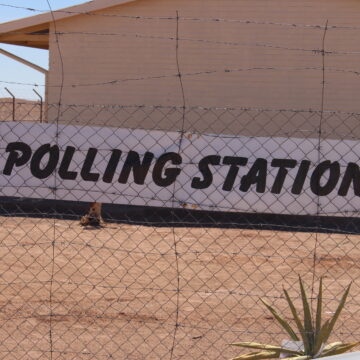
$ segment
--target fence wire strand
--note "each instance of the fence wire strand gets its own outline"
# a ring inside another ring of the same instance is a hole
[[[83,229],[79,224],[80,216],[87,211],[87,203],[62,201],[59,192],[56,203],[22,197],[21,192],[31,197],[39,190],[37,186],[29,186],[10,197],[4,197],[10,186],[2,186],[2,201],[0,206],[2,270],[0,298],[2,333],[18,347],[0,349],[9,358],[21,358],[23,348],[30,351],[29,359],[52,355],[67,358],[82,356],[92,359],[111,357],[129,358],[139,356],[143,358],[192,358],[206,353],[209,358],[230,358],[233,354],[226,344],[238,340],[275,341],[281,333],[259,304],[259,298],[266,298],[279,308],[285,309],[279,282],[297,299],[296,274],[302,275],[315,297],[319,277],[325,275],[326,290],[324,296],[327,314],[332,312],[343,287],[352,279],[356,282],[336,335],[341,338],[356,337],[359,331],[356,320],[360,313],[357,282],[359,222],[356,209],[348,214],[349,208],[338,208],[334,214],[344,213],[351,217],[335,218],[330,211],[320,216],[318,207],[310,218],[257,214],[253,217],[232,210],[232,205],[219,202],[213,212],[200,211],[193,206],[207,207],[208,201],[194,202],[190,199],[177,200],[180,188],[178,183],[172,190],[170,209],[109,205],[104,204],[105,228]],[[319,142],[319,124],[328,125],[328,117],[337,119],[333,124],[342,124],[342,128],[322,129],[320,145],[322,159],[327,156],[322,138],[330,134],[335,138],[358,139],[351,124],[359,115],[351,114],[304,111],[254,109],[190,108],[185,105],[176,107],[77,106],[61,104],[58,144],[70,144],[64,129],[78,121],[78,136],[88,127],[80,119],[86,119],[88,125],[114,126],[137,131],[144,127],[144,119],[152,119],[151,129],[161,129],[163,121],[177,123],[178,133],[183,142],[177,153],[186,152],[189,134],[202,134],[199,129],[189,133],[183,122],[184,118],[197,116],[199,125],[208,127],[212,141],[218,139],[207,120],[214,118],[225,140],[233,141],[251,129],[247,124],[259,124],[264,132],[269,121],[278,126],[273,129],[282,149],[281,136],[296,138],[301,132],[291,124],[302,123],[301,130],[307,130]],[[0,102],[3,124],[28,124],[34,130],[40,118],[40,103],[22,102],[16,104],[16,119],[14,123],[11,103]],[[49,350],[35,335],[42,333],[42,323],[47,315],[51,320],[53,349]],[[52,316],[43,307],[44,300],[42,291],[52,285]],[[235,120],[244,124],[237,134],[226,136],[226,130]],[[94,189],[94,194],[107,195],[110,202],[118,202],[112,190]],[[8,325],[12,322],[18,323],[17,328],[35,344],[26,343]],[[105,137],[98,148],[107,153],[112,148]],[[137,198],[130,184],[125,194],[131,199]],[[50,283],[45,273],[51,274],[51,259],[54,255],[53,279]],[[55,192],[67,190],[59,177]],[[48,106],[49,114],[57,114],[58,104]],[[144,204],[152,202],[156,194],[143,196]],[[78,142],[77,146],[86,154],[86,145]],[[305,142],[309,133],[301,131]],[[73,189],[82,190],[80,182]],[[349,148],[347,153],[352,154],[356,149]],[[50,250],[53,245],[55,252],[52,257]],[[48,123],[41,126],[51,126],[51,118]],[[8,135],[2,132],[3,140]]]
[[[327,50],[327,31],[360,29],[356,27],[321,24],[294,24],[266,21],[181,16],[178,11],[170,16],[135,16],[54,10],[48,0],[60,62],[61,78],[60,84],[47,84],[49,90],[58,90],[59,100],[43,105],[35,101],[0,99],[0,226],[0,338],[0,351],[2,359],[207,359],[228,359],[237,354],[228,344],[237,341],[272,342],[277,345],[287,336],[260,304],[262,297],[288,315],[282,287],[287,289],[297,305],[301,302],[297,281],[299,275],[304,279],[314,304],[319,279],[324,278],[325,319],[333,314],[342,292],[350,281],[355,282],[333,338],[348,341],[357,340],[360,333],[359,199],[360,193],[360,169],[357,161],[360,148],[360,113],[344,109],[326,110],[327,76],[331,73],[359,75],[360,71],[346,66],[327,66],[326,58],[331,55],[359,55],[358,51]],[[149,41],[168,40],[174,45],[173,72],[159,71],[158,75],[120,77],[92,83],[67,82],[61,40],[76,35],[144,38]],[[321,75],[320,107],[316,108],[272,108],[244,106],[191,106],[191,88],[184,79],[257,72],[303,71]],[[214,46],[258,47],[311,53],[321,66],[224,66],[207,70],[203,63],[198,71],[184,71],[186,62],[182,60],[183,47],[189,42]],[[62,95],[73,88],[110,86],[127,82],[153,81],[170,77],[176,79],[177,105],[113,104],[66,104]],[[321,42],[321,48],[294,47],[270,42],[247,42],[181,37],[188,22],[232,23],[312,30]],[[56,12],[94,16],[127,18],[135,21],[160,20],[176,25],[171,36],[101,32],[62,32],[56,28]],[[81,217],[88,212],[91,203],[102,203],[103,226],[80,226]],[[47,170],[39,148],[47,144],[59,162],[48,176],[41,176]],[[320,181],[321,164],[334,168],[338,183],[331,189]],[[8,144],[20,144],[31,151],[26,167],[19,159],[21,148],[12,152]],[[4,80],[0,83],[39,87],[46,85]],[[7,4],[0,4],[33,12],[46,11]],[[260,180],[264,163],[268,172],[265,183]],[[7,168],[10,152],[13,160],[12,169]],[[170,184],[161,185],[179,170]],[[71,161],[64,161],[65,153],[71,154]],[[34,182],[34,172],[41,173]]]

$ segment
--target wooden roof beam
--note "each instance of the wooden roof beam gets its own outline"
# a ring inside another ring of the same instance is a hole
[[[46,75],[48,74],[48,70],[37,65],[16,55],[9,52],[5,50],[0,48],[0,53],[6,56],[23,64]]]

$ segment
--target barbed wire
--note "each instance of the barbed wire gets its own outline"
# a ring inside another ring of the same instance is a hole
[[[285,299],[281,289],[276,295],[256,293],[234,290],[213,290],[209,289],[199,290],[184,289],[172,288],[173,289],[157,287],[139,287],[132,285],[107,285],[99,283],[94,284],[92,283],[83,283],[72,281],[64,281],[54,280],[55,283],[61,285],[69,285],[79,287],[106,289],[113,289],[126,290],[139,291],[160,292],[176,294],[176,293],[189,294],[195,294],[212,295],[221,297],[234,296],[248,296],[255,299],[263,298],[270,299]],[[44,281],[40,281],[16,282],[0,283],[0,286],[29,285],[40,284],[38,285],[50,284],[49,279]],[[331,297],[324,295],[322,300],[332,301],[336,301],[336,297]],[[348,300],[346,304],[350,304],[359,306],[360,305],[356,302]],[[170,322],[169,325],[174,326]]]
[[[169,78],[175,78],[179,76],[176,72],[172,74],[162,74],[151,76],[146,76],[130,78],[116,79],[101,82],[91,83],[86,83],[68,84],[58,85],[31,83],[2,80],[0,80],[0,83],[16,85],[38,87],[58,88],[59,87],[65,88],[88,87],[98,86],[115,85],[128,82],[137,81],[157,80]],[[228,73],[232,73],[252,71],[322,71],[322,67],[312,67],[308,66],[302,67],[284,67],[268,66],[264,67],[258,66],[257,67],[239,68],[229,68],[199,71],[184,73],[181,75],[184,77],[189,77],[222,73],[226,74]],[[360,76],[360,71],[349,69],[333,68],[329,67],[325,71],[337,73],[346,73]]]
[[[200,331],[193,336],[202,336],[210,351],[216,356],[216,346],[209,342],[216,336],[216,344],[222,347],[231,336],[268,336],[281,335],[282,331],[272,326],[272,320],[264,314],[260,305],[256,314],[247,315],[246,329],[238,323],[239,305],[243,300],[253,309],[262,298],[283,307],[285,301],[280,290],[273,283],[266,293],[262,291],[262,284],[271,282],[271,276],[292,286],[295,275],[293,271],[311,275],[312,249],[313,240],[307,243],[307,237],[315,237],[311,232],[327,231],[325,227],[304,228],[305,238],[297,237],[300,226],[291,234],[282,237],[280,229],[287,224],[267,224],[258,220],[256,231],[241,234],[239,228],[249,226],[249,222],[233,222],[238,232],[219,228],[220,220],[213,216],[208,225],[215,228],[213,234],[209,228],[197,235],[192,233],[193,224],[175,217],[170,221],[163,218],[162,223],[168,228],[162,232],[153,230],[157,225],[142,215],[140,220],[149,228],[148,233],[129,217],[124,220],[126,226],[115,229],[108,226],[94,232],[78,231],[75,213],[70,223],[57,223],[56,260],[57,275],[53,280],[54,291],[59,297],[54,297],[54,309],[51,314],[54,324],[54,357],[62,349],[58,346],[60,339],[69,353],[77,353],[69,336],[84,331],[85,326],[92,331],[89,340],[96,340],[97,332],[91,326],[82,324],[85,318],[101,330],[101,337],[108,338],[112,348],[107,354],[112,358],[133,350],[137,345],[132,342],[128,348],[114,348],[112,334],[126,334],[125,324],[129,324],[138,338],[143,340],[143,332],[139,327],[153,322],[171,334],[174,328],[175,297],[180,296],[180,316],[176,323],[177,331]],[[20,200],[16,211],[10,211],[6,221],[1,217],[7,236],[1,244],[4,261],[5,271],[0,283],[4,299],[2,321],[20,321],[32,330],[32,321],[49,322],[49,314],[42,308],[48,304],[38,291],[51,285],[48,277],[37,275],[35,264],[42,266],[51,247],[51,239],[46,238],[47,230],[39,237],[31,235],[31,244],[19,242],[28,240],[26,231],[30,229],[22,221],[27,221],[36,229],[42,225],[32,218],[40,215],[24,211]],[[319,245],[324,244],[316,259],[319,271],[326,268],[327,284],[332,291],[323,297],[331,310],[336,301],[339,284],[332,277],[332,269],[342,272],[336,276],[340,281],[353,275],[345,269],[350,266],[354,275],[357,268],[357,252],[356,241],[357,231],[351,231],[354,237],[350,240],[348,231],[342,230],[344,236],[323,234]],[[175,224],[189,228],[175,233],[180,245],[175,255],[172,250],[170,234]],[[337,336],[355,337],[359,329],[353,324],[336,331]],[[346,302],[350,307],[347,316],[358,317],[358,303],[356,293]],[[90,359],[99,359],[106,349],[102,342],[98,348],[94,347],[86,351]],[[168,351],[164,357],[158,355],[159,347],[156,333],[152,332],[156,339],[149,347],[148,353],[167,360]],[[31,299],[30,307],[21,312],[22,301],[20,295],[24,290]],[[174,268],[175,256],[179,258],[181,286],[177,286]],[[32,275],[22,277],[22,267],[28,264]],[[6,228],[7,220],[11,223],[16,215],[22,216],[12,227]],[[176,337],[176,349],[183,345],[181,334]],[[20,296],[8,302],[7,291]],[[164,287],[159,282],[159,276],[165,276],[167,281]],[[45,345],[40,352],[45,354],[52,353]],[[14,274],[13,269],[19,267],[15,276],[8,278],[7,272]],[[184,354],[191,357],[193,351],[188,347]],[[23,349],[20,339],[18,345],[10,349]],[[82,344],[86,343],[80,336],[76,343]],[[237,279],[239,274],[243,274],[244,283]],[[263,226],[272,228],[266,232],[261,232]],[[142,234],[144,238],[136,238],[135,232]],[[210,238],[209,244],[202,243],[206,237]],[[106,321],[106,327],[99,325],[99,321]],[[6,334],[13,334],[10,328],[4,330]],[[107,270],[104,274],[99,271],[102,266]],[[172,269],[171,279],[166,266]],[[168,350],[172,338],[168,335]],[[79,298],[74,306],[75,293]],[[177,111],[181,112],[183,106],[178,106]],[[15,305],[16,313],[10,311]],[[131,336],[124,335],[128,342]],[[46,219],[41,219],[44,223],[48,227]],[[74,273],[76,268],[80,278]],[[16,329],[23,330],[20,324]],[[141,271],[141,262],[145,268]],[[85,265],[89,271],[83,271]],[[134,300],[128,298],[130,293]],[[94,310],[87,312],[88,307]],[[37,349],[33,344],[32,351]]]
[[[318,157],[317,162],[320,163],[322,154],[321,151],[323,131],[324,110],[325,92],[325,45],[326,37],[328,29],[328,20],[327,18],[324,30],[322,40],[322,75],[321,98],[320,113],[318,131],[318,145],[317,143]],[[311,297],[314,298],[315,288],[316,275],[317,255],[319,239],[319,230],[315,233],[315,241],[313,253],[313,272],[311,290]],[[316,219],[318,227],[320,230],[321,226],[320,220],[321,206],[321,198],[319,195],[316,200],[316,211],[317,219]],[[313,300],[311,300],[311,306],[313,306]]]
[[[64,63],[63,56],[59,40],[59,35],[56,34],[57,30],[57,26],[55,18],[50,0],[46,0],[50,11],[52,21],[55,31],[55,45],[58,51],[58,56],[60,64],[60,82],[59,95],[57,114],[55,121],[56,127],[56,132],[55,139],[57,146],[59,140],[58,136],[59,130],[59,121],[61,114],[61,106],[63,93],[64,87],[63,89],[65,78]],[[56,232],[55,220],[54,218],[53,229],[53,238],[52,245],[51,266],[50,278],[49,297],[49,304],[50,308],[49,317],[49,330],[50,352],[50,360],[54,359],[53,358],[54,343],[53,338],[53,316],[54,312],[53,299],[54,292],[53,287],[55,275],[55,257],[56,243],[57,239]],[[57,177],[55,174],[53,186],[55,190],[58,185]],[[54,197],[56,201],[57,198],[57,194],[58,193],[54,192]]]
[[[178,20],[201,22],[214,22],[219,23],[223,22],[228,23],[238,23],[248,25],[267,25],[288,27],[295,28],[317,29],[322,30],[324,29],[324,25],[318,24],[310,24],[288,23],[265,21],[259,21],[247,19],[238,19],[216,18],[194,17],[186,17],[180,16]],[[52,11],[55,13],[60,13],[72,15],[85,15],[99,17],[110,17],[140,20],[176,20],[176,17],[172,16],[152,16],[130,15],[108,14],[86,11],[69,11],[65,9],[60,9]],[[49,10],[38,9],[27,7],[11,5],[12,4],[0,4],[0,6],[31,11],[29,12],[47,13]],[[360,30],[360,27],[354,26],[332,25],[327,28],[329,30],[333,29],[346,30]]]
[[[218,211],[229,212],[238,212],[239,210],[236,206],[232,205],[231,206],[227,206],[205,202],[200,201],[196,202],[190,200],[186,201],[175,197],[169,201],[171,204],[176,205],[175,204],[183,208],[189,207],[196,206],[196,209],[203,210],[210,208]],[[55,195],[59,191],[81,191],[85,192],[81,185],[67,187],[62,184],[62,186],[50,187],[45,185],[41,186],[37,185],[27,185],[22,188],[31,189],[34,191],[37,189],[50,189]],[[95,195],[106,195],[110,197],[115,201],[115,197],[123,197],[129,199],[139,199],[139,194],[126,193],[125,191],[118,192],[102,190],[91,189],[91,193]],[[360,209],[355,208],[350,210],[343,210],[339,209],[332,213],[327,211],[326,214],[321,214],[324,215],[360,213]],[[146,201],[150,201],[156,199],[155,195],[151,196],[140,195],[143,201],[145,206]],[[306,214],[310,216],[321,216],[316,212],[318,209],[312,212],[308,211]],[[12,184],[2,186],[2,189],[13,188]],[[184,162],[183,160],[182,165],[192,165],[195,163],[189,162]],[[162,201],[163,207],[168,202]],[[213,135],[213,137],[217,137],[220,135]],[[250,211],[255,211],[254,209],[250,209]],[[85,153],[86,151],[82,151]]]
[[[255,224],[259,229],[263,229],[265,231],[270,231],[274,230],[281,231],[284,227],[284,225],[274,222],[268,223],[259,221]],[[144,226],[158,226],[160,221],[151,220],[147,219],[143,221],[133,220],[130,218],[126,218],[126,224],[137,226],[141,225]],[[306,231],[311,233],[319,230],[318,225],[314,226],[306,226],[306,227],[288,224],[286,227],[289,231],[297,232],[301,230]],[[170,226],[181,227],[194,227],[194,222],[183,220],[176,220],[166,223]],[[226,229],[246,228],[252,223],[248,222],[230,222],[226,222]],[[29,218],[47,218],[50,213],[41,211],[33,212],[26,211],[25,215]],[[201,223],[202,227],[211,229],[215,226],[221,227],[225,225],[220,221],[216,221],[216,218],[211,221]],[[358,232],[348,229],[336,228],[336,234],[354,236],[359,236]],[[23,213],[19,207],[18,211],[4,212],[0,215],[3,217],[20,217],[24,216],[24,211]],[[120,226],[124,225],[125,220],[120,220],[113,217],[107,217],[106,220],[109,224],[115,224]],[[76,221],[79,217],[79,213],[72,213],[71,208],[66,214],[66,220]],[[0,247],[9,248],[20,246],[21,247],[34,246],[34,244],[16,244],[12,245],[5,245]],[[328,227],[323,225],[321,228],[322,232],[330,234],[334,232],[334,228]],[[166,253],[163,254],[159,253],[152,253],[159,255],[166,255]],[[194,251],[194,254],[199,254],[199,251]],[[65,227],[70,230],[70,225]],[[234,252],[227,253],[231,256]],[[48,243],[40,243],[40,245],[44,245]],[[209,252],[216,255],[216,252]]]
[[[235,106],[224,107],[218,106],[201,106],[187,105],[186,110],[191,111],[195,110],[206,111],[241,111],[245,112],[249,111],[256,112],[274,112],[285,113],[287,112],[296,114],[297,113],[309,113],[320,114],[321,109],[307,108],[271,108],[267,107]],[[77,109],[85,108],[90,109],[134,109],[171,110],[182,111],[182,105],[163,105],[133,104],[122,105],[114,104],[80,104],[64,103],[62,104],[68,108]],[[335,114],[359,117],[360,116],[360,112],[341,110],[324,110],[323,113],[329,115],[337,115]],[[26,100],[20,99],[15,101],[18,106],[36,105],[39,103],[34,100]],[[13,104],[8,98],[0,99],[0,104]],[[238,137],[238,135],[233,135],[225,134],[221,136],[229,139]],[[57,107],[58,103],[48,103],[48,107]],[[198,132],[192,130],[187,133],[197,134]],[[218,135],[209,133],[205,136],[218,136]]]
[[[316,49],[297,47],[292,47],[269,43],[255,42],[244,42],[226,41],[203,39],[183,38],[179,38],[178,41],[184,41],[208,44],[220,45],[229,46],[250,46],[273,49],[289,51],[297,51],[316,54],[321,54],[322,50],[320,49]],[[59,36],[60,35],[75,35],[98,36],[111,36],[132,37],[140,39],[165,40],[172,41],[176,41],[176,38],[172,37],[139,34],[110,32],[103,32],[75,31],[63,32],[59,31],[53,33]],[[345,51],[329,50],[324,53],[327,55],[360,55],[360,51]],[[14,31],[10,31],[5,34],[18,35],[29,35],[29,33],[25,32]]]
[[[184,137],[185,120],[186,112],[186,102],[184,86],[182,78],[183,78],[180,67],[179,52],[179,13],[180,12],[176,11],[176,20],[175,35],[176,39],[175,48],[175,59],[177,74],[181,97],[182,103],[181,119],[180,132],[180,139],[176,153],[180,155],[182,148],[182,144]],[[180,284],[180,270],[179,266],[178,243],[177,238],[174,227],[172,227],[173,249],[175,258],[176,280],[176,306],[174,323],[174,328],[172,342],[170,349],[170,360],[173,360],[174,351],[176,344],[176,339],[179,325],[180,303],[180,293],[181,289]],[[175,221],[175,213],[176,199],[175,195],[176,191],[176,185],[175,181],[172,187],[171,210],[172,220]]]
[[[322,49],[315,49],[296,47],[292,47],[284,46],[276,44],[269,43],[253,42],[244,42],[224,41],[220,41],[204,39],[183,38],[179,38],[178,41],[184,41],[200,43],[220,45],[231,46],[251,46],[258,47],[275,49],[279,50],[296,51],[318,54],[322,53]],[[58,32],[59,35],[92,35],[99,36],[119,36],[149,39],[166,40],[176,41],[175,37],[170,37],[147,35],[139,34],[117,33],[110,33],[88,32]],[[327,55],[360,55],[360,51],[337,51],[329,50],[324,53]]]
[[[351,306],[346,314],[352,320],[335,333],[350,338],[358,336],[359,328],[357,320],[360,315],[358,296],[358,249],[359,221],[355,194],[349,206],[343,200],[334,213],[349,216],[350,229],[331,218],[326,227],[319,220],[306,227],[304,218],[299,217],[297,226],[292,226],[284,216],[275,223],[255,210],[244,196],[240,200],[257,218],[231,217],[225,212],[235,206],[223,206],[222,198],[201,196],[197,202],[182,184],[175,182],[169,198],[172,206],[164,209],[166,216],[156,206],[131,217],[131,211],[143,208],[133,206],[135,197],[141,197],[145,206],[158,197],[156,192],[143,194],[130,184],[119,195],[127,197],[127,208],[117,209],[120,218],[112,219],[119,227],[108,224],[100,228],[79,228],[79,214],[68,204],[59,212],[57,190],[82,190],[73,199],[83,203],[85,192],[108,195],[108,201],[116,204],[116,192],[95,186],[70,185],[64,181],[49,188],[46,181],[26,184],[31,176],[21,174],[21,161],[16,164],[19,177],[13,192],[8,191],[12,182],[1,182],[1,192],[22,198],[10,199],[10,207],[2,201],[0,221],[3,226],[0,245],[4,261],[1,270],[1,321],[14,322],[15,326],[2,326],[2,332],[12,345],[0,350],[18,359],[23,355],[15,350],[39,351],[41,355],[70,357],[87,355],[91,358],[135,358],[134,351],[139,351],[139,357],[164,359],[181,357],[194,358],[207,354],[209,358],[225,358],[226,346],[234,336],[266,338],[283,336],[283,332],[275,326],[272,317],[267,317],[260,306],[256,313],[251,312],[262,297],[284,308],[285,300],[277,283],[284,282],[294,291],[294,279],[300,274],[314,283],[322,274],[326,276],[325,283],[330,292],[323,297],[331,310],[345,281],[354,279],[357,287],[348,302]],[[272,140],[287,133],[289,128],[320,141],[320,135],[343,140],[346,152],[348,136],[358,139],[357,126],[360,114],[356,112],[324,110],[325,71],[360,76],[357,70],[325,67],[325,56],[338,53],[325,51],[324,40],[321,49],[290,48],[322,56],[323,66],[223,68],[182,73],[179,21],[185,21],[178,13],[176,17],[156,19],[176,21],[176,36],[167,39],[175,40],[177,73],[119,79],[104,82],[66,85],[72,87],[113,85],[129,81],[142,81],[173,77],[179,79],[179,105],[124,105],[64,104],[61,97],[57,103],[48,104],[48,110],[57,110],[56,128],[45,141],[60,141],[62,147],[73,141],[79,149],[86,146],[88,126],[117,127],[151,130],[176,131],[177,138],[202,133],[207,139],[210,151],[225,151],[221,144],[218,150],[213,145],[222,132],[229,133],[221,136],[225,143],[247,131],[247,124],[251,124],[251,139],[263,135]],[[189,106],[186,101],[187,91],[185,77],[241,72],[243,71],[315,71],[323,74],[322,103],[319,109],[268,109],[253,107]],[[31,125],[16,133],[16,123],[9,127],[11,141],[21,141],[23,136],[29,136],[35,147],[41,143],[40,127]],[[56,200],[41,212],[37,202],[22,196],[38,198],[42,188],[51,191]],[[288,158],[295,150],[306,159],[307,147],[290,150],[281,141],[273,146]],[[188,21],[242,22],[244,20],[187,18]],[[317,163],[328,155],[319,146],[312,162]],[[312,206],[298,202],[298,209],[312,216]],[[211,208],[196,218],[192,205]],[[97,150],[111,149],[105,136],[99,141]],[[292,204],[292,198],[286,194],[284,203],[279,200],[281,210]],[[356,162],[358,149],[349,147],[347,155]],[[336,125],[323,130],[324,123],[336,115]],[[61,132],[62,126],[77,124],[72,133]],[[151,321],[166,332],[160,333],[145,325]],[[139,143],[146,148],[147,142],[142,138],[136,138],[129,146]],[[50,344],[37,342],[48,334],[50,326]],[[171,142],[171,148],[181,152],[181,142]],[[162,142],[152,138],[149,146],[162,146]],[[338,124],[348,129],[348,134],[341,136]],[[358,179],[357,172],[350,181],[355,189]],[[181,199],[176,198],[175,186],[181,187]],[[182,165],[195,164],[195,160],[190,156]],[[0,108],[0,121],[7,116],[6,110]],[[254,201],[261,203],[267,194],[260,194]],[[213,209],[218,209],[228,221],[223,221]],[[84,138],[85,144],[77,144],[76,135]],[[15,119],[29,119],[28,111]],[[207,42],[207,39],[182,39],[188,41]],[[195,147],[193,154],[197,156],[203,152]],[[111,119],[100,114],[109,110]],[[201,122],[202,132],[197,131],[197,121]],[[270,197],[269,207],[278,203]],[[137,109],[143,117],[135,118]],[[213,176],[223,176],[218,172],[213,170]],[[58,37],[68,34],[55,31]],[[80,166],[74,157],[74,168]],[[320,215],[319,204],[314,215]],[[84,319],[90,319],[90,324],[83,324]],[[328,30],[327,25],[315,29]],[[237,125],[232,133],[229,125]],[[190,342],[203,338],[202,343]],[[70,224],[63,221],[68,215]],[[50,286],[50,300],[46,295]],[[151,122],[143,125],[144,118]],[[182,215],[175,211],[175,204]],[[234,148],[234,154],[242,153]],[[324,216],[332,214],[332,208]]]
[[[268,255],[262,254],[258,254],[254,248],[254,252],[248,252],[243,250],[233,251],[230,252],[225,250],[217,251],[212,251],[205,249],[196,250],[178,251],[177,256],[184,258],[190,255],[199,257],[203,255],[210,256],[215,259],[220,256],[241,257],[251,259],[273,259],[282,260],[284,256],[274,254]],[[95,251],[104,250],[115,253],[132,254],[140,255],[151,258],[155,257],[164,258],[169,258],[173,259],[175,257],[173,253],[164,253],[147,251],[147,252],[134,249],[126,249],[107,246],[94,245],[87,243],[83,243],[76,241],[67,241],[61,240],[56,243],[62,246],[77,246],[92,249]],[[51,242],[36,242],[38,243],[23,244],[19,243],[15,244],[0,245],[0,248],[7,249],[38,246],[51,246]],[[342,256],[335,257],[331,256],[322,256],[320,257],[316,257],[316,261],[327,261],[340,262],[344,260]],[[312,231],[315,233],[321,231],[330,233],[334,230],[323,226],[318,226],[313,228],[304,228],[304,230]],[[250,224],[243,222],[245,223],[238,223],[228,224],[229,227],[240,228],[245,227]],[[278,224],[262,224],[260,223],[256,225],[260,228],[265,227],[281,228]],[[346,261],[356,264],[358,260],[354,255],[353,257],[346,255]],[[189,223],[187,224],[183,222],[175,224],[172,220],[171,223],[172,227],[179,225],[192,227],[193,223]],[[301,259],[304,260],[313,261],[314,258],[311,254],[307,255],[302,255]],[[353,235],[357,237],[358,233],[349,231],[339,231],[340,234]],[[288,255],[287,259],[299,260],[299,257],[294,255]],[[36,217],[37,214],[28,213],[28,217]],[[212,223],[207,224],[203,224],[203,227],[211,226],[215,225]],[[294,227],[294,231],[299,231],[298,227]],[[227,294],[229,291],[219,291]],[[258,297],[261,295],[259,294],[251,296]],[[161,290],[160,288],[151,290]],[[234,294],[239,294],[236,290]],[[8,285],[12,285],[16,283],[11,283]],[[199,293],[203,291],[195,291]],[[24,214],[19,213],[19,216]],[[329,300],[332,298],[326,298]]]

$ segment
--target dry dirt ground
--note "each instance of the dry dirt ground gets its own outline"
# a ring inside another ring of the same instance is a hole
[[[346,340],[360,339],[360,235],[322,234],[230,229],[152,227],[111,223],[100,229],[82,228],[78,221],[18,217],[0,217],[0,359],[64,359],[69,360],[112,359],[116,360],[157,359],[211,360],[228,359],[240,352],[226,344],[237,340],[270,341],[277,344],[287,337],[276,325],[259,301],[260,296],[281,309],[287,308],[281,293],[282,286],[288,288],[293,296],[297,297],[297,275],[301,275],[311,291],[314,278],[316,291],[318,278],[324,275],[326,304],[325,317],[329,317],[336,307],[339,295],[350,281],[354,281],[348,303],[342,315],[334,338]],[[16,106],[16,120],[38,121],[40,115],[39,106],[31,102],[22,102]],[[0,98],[0,119],[12,121],[12,103]]]
[[[288,288],[294,297],[297,293],[297,274],[301,274],[311,291],[314,269],[316,281],[320,275],[325,277],[326,317],[330,316],[336,306],[339,295],[350,280],[354,281],[349,300],[336,331],[336,338],[351,340],[360,338],[360,261],[359,236],[231,229],[189,228],[161,228],[111,223],[100,229],[87,229],[79,226],[79,221],[16,217],[0,217],[0,289],[0,359],[114,359],[119,360],[152,359],[227,359],[239,352],[226,344],[238,340],[272,341],[277,344],[286,337],[259,302],[260,296],[282,309],[286,306],[281,294],[282,285]]]

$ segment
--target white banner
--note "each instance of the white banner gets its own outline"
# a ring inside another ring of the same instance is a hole
[[[181,141],[180,133],[149,130],[136,130],[100,127],[72,126],[23,122],[1,122],[0,127],[1,142],[0,175],[0,196],[6,196],[109,203],[219,211],[308,215],[359,216],[360,172],[359,166],[360,142],[348,140],[330,140],[272,137],[254,137],[185,133]]]

